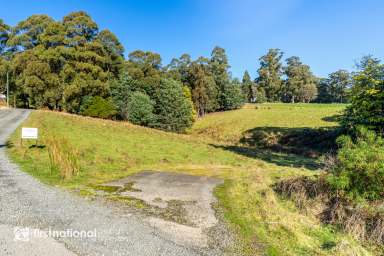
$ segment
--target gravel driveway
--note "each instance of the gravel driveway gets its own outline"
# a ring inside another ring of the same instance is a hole
[[[171,255],[205,255],[222,254],[215,250],[188,248],[165,238],[158,231],[142,220],[140,216],[129,214],[104,202],[90,201],[57,188],[46,186],[28,175],[20,171],[17,166],[8,161],[5,150],[6,139],[29,114],[28,110],[0,110],[0,255],[28,255],[32,256],[55,255]],[[68,232],[60,237],[45,237],[50,231],[56,232],[61,231]],[[82,238],[74,238],[76,232],[88,232],[88,237]],[[35,237],[36,232],[43,235],[43,237]]]

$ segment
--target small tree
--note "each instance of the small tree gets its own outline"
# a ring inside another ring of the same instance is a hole
[[[287,78],[284,85],[284,100],[294,103],[298,101],[303,102],[309,102],[314,99],[317,95],[316,79],[310,70],[310,68],[308,65],[304,65],[297,56],[294,56],[286,59],[287,65],[284,69]]]
[[[112,97],[114,102],[117,107],[118,111],[118,114],[121,119],[128,120],[128,105],[130,97],[135,90],[137,90],[138,85],[137,81],[133,79],[125,73],[123,73],[119,78],[118,80],[114,81],[111,90]]]
[[[83,100],[83,104],[81,105],[80,112],[83,115],[100,118],[108,119],[113,118],[116,116],[117,112],[116,108],[111,99],[104,99],[98,96],[94,96],[96,97],[84,97]]]
[[[282,78],[281,78],[283,74],[281,60],[283,53],[278,49],[270,49],[267,54],[263,56],[259,59],[260,61],[260,68],[258,69],[258,73],[259,77],[257,79],[257,84],[264,90],[267,101],[272,102],[276,101],[280,101],[281,97],[281,91],[283,82]]]
[[[154,108],[153,103],[149,97],[149,96],[141,92],[137,91],[133,92],[129,99],[126,112],[127,114],[127,119],[131,122],[138,125],[145,125],[145,126],[149,125],[153,122],[154,118],[153,112]]]
[[[219,108],[218,99],[218,94],[219,92],[216,86],[215,81],[213,77],[209,72],[205,64],[199,63],[196,61],[191,64],[191,65],[188,71],[187,82],[188,85],[191,90],[191,97],[198,115],[199,116],[204,116],[206,113],[214,111]]]
[[[363,59],[359,67],[361,69],[353,76],[353,86],[351,92],[351,103],[348,107],[342,121],[343,125],[348,129],[352,129],[359,125],[363,125],[369,128],[377,131],[383,135],[384,133],[384,65],[378,60],[368,56]]]
[[[242,83],[242,89],[243,93],[247,100],[247,102],[251,103],[255,102],[256,98],[256,91],[255,84],[251,79],[250,75],[249,75],[248,71],[245,71],[243,76]]]
[[[348,136],[342,136],[337,139],[341,147],[338,152],[335,166],[330,170],[330,174],[327,178],[328,182],[339,194],[341,193],[353,199],[357,198],[361,198],[370,200],[384,198],[384,140],[379,136],[363,127],[359,127],[357,130],[357,135],[355,140]]]
[[[222,93],[222,106],[223,110],[230,110],[239,108],[244,105],[245,99],[245,98],[241,90],[241,83],[236,79],[234,79],[224,86],[224,89]]]
[[[260,86],[257,85],[255,91],[255,103],[265,103],[267,100],[264,88]]]
[[[329,92],[334,102],[341,102],[339,103],[347,102],[347,90],[350,88],[351,84],[350,74],[348,71],[344,70],[339,70],[330,74],[328,80],[329,88]]]
[[[184,132],[186,129],[191,127],[193,122],[192,106],[189,101],[184,95],[183,89],[183,85],[179,82],[169,79],[161,79],[159,86],[155,90],[153,97],[153,99],[155,102],[155,107],[154,111],[155,117],[154,123],[152,125],[153,127],[165,130],[179,132]]]

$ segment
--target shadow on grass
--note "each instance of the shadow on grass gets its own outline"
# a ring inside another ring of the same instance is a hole
[[[230,151],[247,157],[258,159],[281,166],[294,167],[299,168],[303,167],[312,170],[316,170],[321,166],[316,159],[301,156],[293,154],[289,154],[280,152],[274,152],[270,150],[266,149],[262,149],[252,148],[244,146],[235,146],[213,145],[210,146]]]
[[[330,116],[326,117],[323,117],[322,120],[328,122],[340,122],[342,117],[342,115],[341,114],[338,114]]]
[[[4,144],[0,144],[0,149],[3,148],[7,148],[9,149],[14,147],[14,144],[12,142],[8,141]],[[44,145],[34,144],[27,147],[30,149],[35,149],[33,148],[39,149],[43,149],[47,147]]]
[[[43,145],[33,145],[29,146],[29,149],[37,148],[38,149],[43,149],[47,146]]]
[[[9,141],[8,141],[4,144],[0,144],[0,148],[10,148],[14,147],[13,143]]]
[[[304,167],[313,170],[320,168],[319,157],[326,153],[337,150],[336,139],[341,133],[340,129],[336,127],[326,127],[317,129],[313,128],[296,128],[274,127],[258,127],[245,132],[237,145],[212,145],[212,146],[237,153],[238,154],[252,158],[259,159],[281,166],[298,167]]]

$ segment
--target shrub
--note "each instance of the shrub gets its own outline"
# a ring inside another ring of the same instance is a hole
[[[338,194],[342,194],[350,198],[355,199],[361,198],[370,200],[379,199],[384,197],[384,140],[374,132],[360,126],[357,130],[357,135],[354,139],[349,136],[344,135],[338,138],[338,142],[341,147],[338,152],[335,165],[331,168],[330,173],[327,178],[327,180],[330,185]]]
[[[246,99],[241,90],[241,85],[239,81],[238,80],[234,80],[225,85],[224,89],[221,94],[222,108],[222,110],[230,110],[237,109],[243,106],[246,100]]]
[[[262,88],[258,86],[256,90],[255,101],[255,103],[263,103],[267,101],[266,95],[265,94],[265,90]]]
[[[119,118],[123,119],[124,120],[128,120],[128,105],[131,96],[134,91],[139,91],[144,92],[141,87],[143,87],[142,83],[138,81],[133,79],[125,73],[124,73],[119,77],[120,78],[112,83],[111,93],[114,104],[117,106],[118,114]]]
[[[184,96],[191,106],[192,110],[191,114],[192,122],[195,122],[197,119],[197,112],[192,100],[192,95],[191,91],[187,86],[183,86],[183,94]]]
[[[182,132],[191,127],[193,122],[197,118],[193,108],[193,103],[191,99],[191,92],[187,87],[183,87],[181,83],[171,79],[162,79],[155,85],[150,82],[144,82],[133,79],[124,73],[113,85],[111,92],[113,100],[117,107],[119,117],[125,120],[129,120],[134,123],[169,131]]]
[[[79,112],[83,115],[100,118],[109,119],[115,117],[117,113],[116,107],[110,99],[104,99],[98,96],[94,96],[96,97],[86,97],[83,101],[83,103]]]
[[[136,91],[138,92],[133,92],[129,99],[129,101],[127,105],[127,119],[131,122],[138,125],[149,125],[154,119],[153,111],[154,109],[153,103],[149,97],[149,96],[141,92]]]
[[[364,57],[360,65],[360,71],[355,74],[353,78],[353,86],[351,92],[351,103],[348,107],[345,114],[342,119],[342,124],[347,128],[353,130],[356,126],[363,125],[369,128],[377,131],[384,135],[384,66],[379,60],[369,57]]]
[[[183,87],[181,83],[170,79],[162,79],[159,85],[155,90],[153,97],[155,104],[155,120],[152,126],[159,129],[178,132],[183,132],[187,129],[191,127],[193,122],[193,113],[192,106],[189,100],[184,96]]]

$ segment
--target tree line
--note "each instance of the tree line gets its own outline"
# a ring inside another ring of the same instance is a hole
[[[346,102],[350,76],[347,71],[338,71],[326,79],[318,79],[311,72],[309,66],[302,63],[298,57],[291,57],[286,60],[286,67],[281,64],[283,53],[278,49],[272,49],[265,55],[260,58],[258,77],[252,80],[248,72],[245,72],[242,81],[231,76],[227,54],[223,48],[215,47],[209,57],[200,57],[194,60],[187,53],[174,59],[167,65],[163,65],[160,54],[148,51],[137,50],[128,54],[128,58],[124,59],[124,48],[116,36],[109,30],[100,30],[95,21],[84,11],[70,13],[58,22],[47,15],[32,15],[11,28],[0,19],[0,93],[4,91],[7,72],[9,76],[10,93],[13,104],[20,107],[31,108],[41,108],[105,118],[116,118],[128,120],[134,123],[166,130],[181,132],[189,128],[197,117],[212,112],[229,110],[239,108],[246,102],[273,102],[277,101],[290,102]]]
[[[282,64],[283,52],[279,49],[270,49],[267,53],[259,59],[260,63],[260,67],[257,71],[258,77],[252,81],[247,70],[244,72],[242,83],[243,92],[248,102],[289,102],[293,103],[298,102],[341,103],[348,102],[348,93],[351,87],[351,74],[345,70],[339,70],[330,74],[327,78],[319,78],[312,74],[309,66],[302,63],[299,57],[295,56],[290,57],[285,60],[286,65]]]

